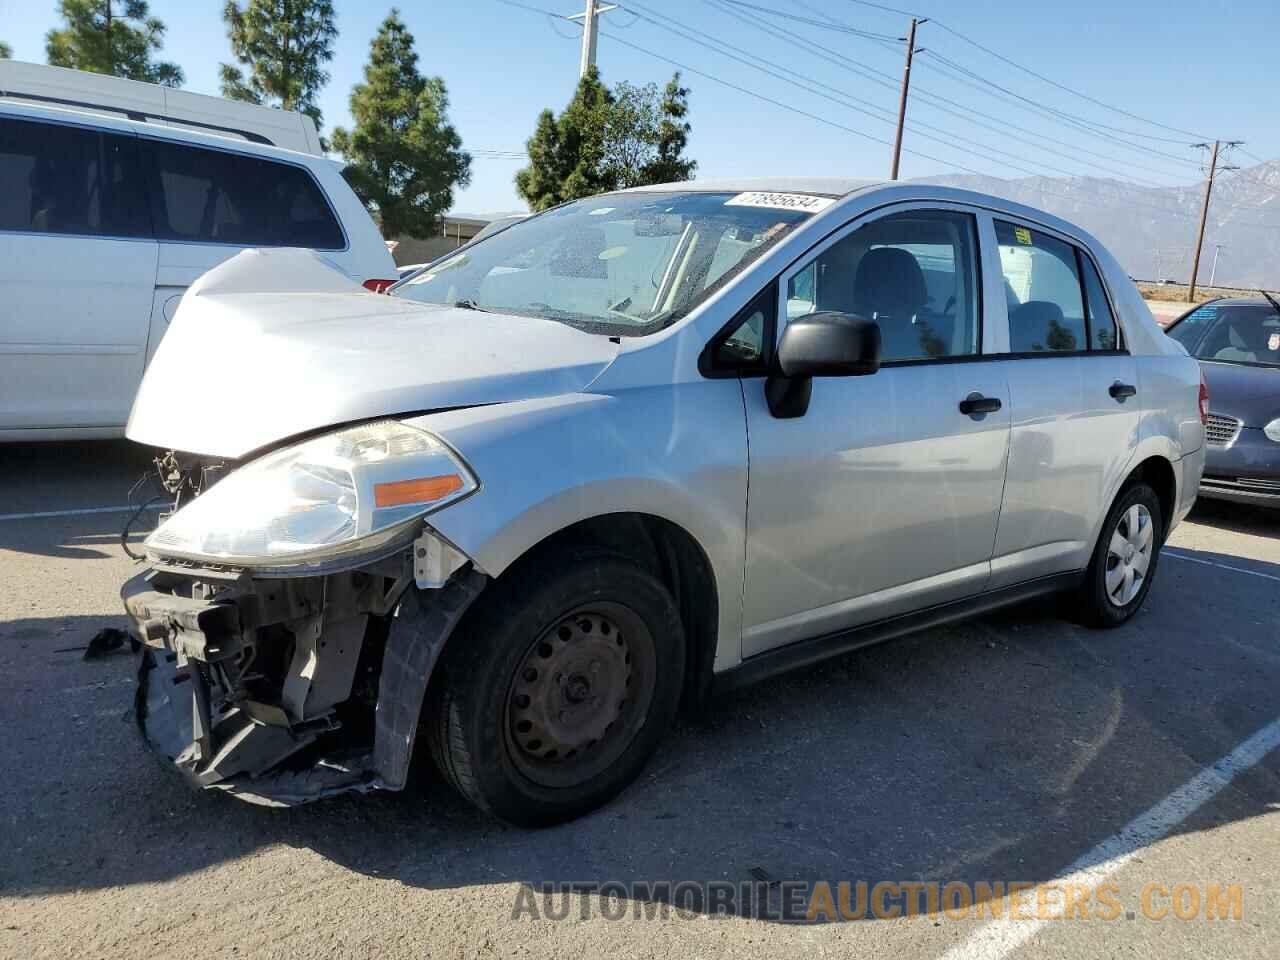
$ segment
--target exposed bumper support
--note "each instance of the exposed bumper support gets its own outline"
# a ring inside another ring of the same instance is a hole
[[[409,551],[360,571],[294,580],[253,580],[247,573],[158,567],[128,581],[121,594],[143,644],[138,668],[137,720],[149,745],[196,786],[225,790],[261,804],[292,805],[352,790],[401,789],[406,782],[421,706],[432,670],[448,636],[489,579],[466,564],[439,589],[417,590]]]

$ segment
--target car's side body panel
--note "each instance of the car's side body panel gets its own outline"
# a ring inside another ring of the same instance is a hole
[[[708,559],[715,578],[719,611],[717,667],[733,665],[739,659],[747,487],[747,456],[742,394],[738,380],[695,380],[666,387],[610,387],[598,382],[588,394],[442,412],[407,421],[445,436],[473,467],[483,486],[477,494],[430,518],[429,523],[476,562],[481,570],[494,578],[542,540],[580,521],[620,513],[642,513],[669,521],[690,534]]]

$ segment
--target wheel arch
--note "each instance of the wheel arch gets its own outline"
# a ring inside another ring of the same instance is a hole
[[[686,639],[685,673],[682,702],[692,708],[704,702],[710,690],[719,633],[720,599],[714,569],[706,550],[690,532],[670,519],[643,512],[615,512],[582,519],[545,536],[514,559],[489,586],[516,567],[538,562],[540,555],[567,547],[593,547],[605,549],[629,558],[658,579],[670,592],[677,605]],[[474,609],[483,608],[488,588],[476,598]],[[429,679],[428,698],[431,685],[441,681],[436,670]],[[446,640],[442,654],[447,653],[450,640]]]
[[[1133,468],[1117,493],[1117,498],[1126,489],[1137,482],[1145,482],[1154,490],[1159,501],[1162,515],[1162,537],[1166,537],[1172,526],[1178,501],[1177,477],[1173,464],[1166,457],[1159,455],[1152,455],[1143,460]]]

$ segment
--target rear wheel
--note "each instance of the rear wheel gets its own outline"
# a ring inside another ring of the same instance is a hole
[[[1123,490],[1106,518],[1089,567],[1079,593],[1079,616],[1089,626],[1114,627],[1127,622],[1141,606],[1153,582],[1163,538],[1164,522],[1158,496],[1148,484],[1138,481]]]
[[[505,574],[451,641],[436,697],[429,706],[430,740],[437,765],[464,796],[501,818],[520,825],[541,826],[577,817],[607,801],[637,775],[675,715],[683,678],[684,636],[674,600],[658,580],[625,557],[595,550],[547,553]]]

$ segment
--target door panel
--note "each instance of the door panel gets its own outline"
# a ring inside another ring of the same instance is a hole
[[[999,514],[1010,423],[1009,393],[1002,364],[980,354],[982,330],[977,218],[964,207],[912,204],[848,226],[814,256],[782,276],[776,311],[783,324],[805,309],[854,313],[879,324],[884,366],[872,376],[814,379],[808,412],[794,419],[772,417],[761,380],[744,381],[749,439],[748,530],[743,652],[746,657],[769,648],[979,593],[986,584]],[[962,413],[961,403],[977,397],[996,410]]]
[[[815,380],[807,415],[794,419],[776,419],[769,413],[761,380],[746,381],[750,468],[743,655],[749,656],[775,646],[978,593],[985,587],[1000,506],[1010,423],[1008,391],[1001,362],[976,361],[887,367],[872,376]],[[974,392],[1002,400],[1001,411],[972,417],[960,413],[959,402]]]
[[[992,569],[991,588],[1051,574],[1086,568],[1097,530],[1127,472],[1136,447],[1140,407],[1136,362],[1123,351],[1112,308],[1099,275],[1088,254],[1074,243],[1036,227],[996,217],[994,227],[1005,290],[1011,352],[1007,362],[1013,415],[1009,468]]]
[[[134,136],[108,129],[5,115],[0,118],[0,332],[0,429],[117,428],[124,426],[142,372],[157,258],[138,174]]]
[[[1041,576],[1086,567],[1096,530],[1128,468],[1135,447],[1140,408],[1135,397],[1119,403],[1108,391],[1115,382],[1136,385],[1136,363],[1129,355],[1095,355],[1009,359],[1008,380],[1014,413],[1008,473],[992,571],[991,588]]]
[[[149,241],[0,233],[0,289],[6,293],[0,306],[0,428],[45,428],[124,425],[142,374],[157,256],[156,243]]]

